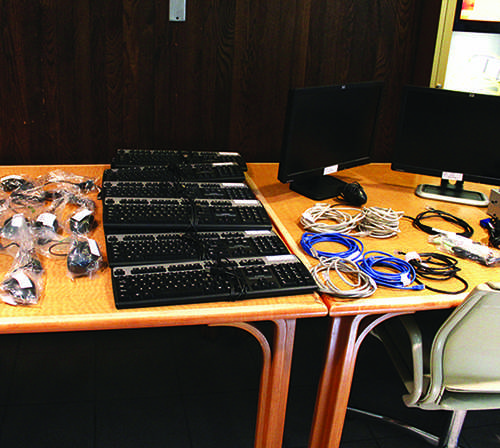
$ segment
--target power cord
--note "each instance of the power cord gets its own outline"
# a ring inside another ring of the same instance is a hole
[[[412,220],[413,226],[420,230],[421,230],[428,234],[435,235],[444,232],[441,230],[422,223],[425,219],[434,218],[438,218],[462,228],[463,232],[456,234],[469,238],[473,235],[473,229],[466,221],[447,212],[431,208],[420,213],[414,218],[407,216],[406,217]]]
[[[416,282],[424,284],[425,288],[434,292],[448,294],[460,294],[468,289],[468,282],[457,274],[461,270],[457,265],[459,261],[450,256],[441,253],[427,252],[420,253],[414,252],[405,253],[401,252],[398,253],[405,256],[405,260],[413,266],[417,277]],[[451,279],[456,279],[464,285],[461,289],[454,291],[441,290],[423,283],[421,279],[443,281]]]

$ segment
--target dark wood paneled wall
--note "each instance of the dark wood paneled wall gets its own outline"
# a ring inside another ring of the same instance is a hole
[[[248,161],[277,161],[279,156],[287,94],[290,87],[308,86],[383,79],[386,83],[376,150],[380,161],[387,157],[393,138],[401,86],[406,83],[428,84],[441,0],[187,0],[187,21],[168,22],[168,0],[0,0],[0,164],[92,163],[109,162],[117,147],[152,147],[194,149],[221,149],[241,152]]]

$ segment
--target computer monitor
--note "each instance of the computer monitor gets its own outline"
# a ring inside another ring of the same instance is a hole
[[[291,89],[288,98],[283,142],[279,166],[278,179],[284,183],[289,183],[292,190],[312,199],[321,200],[338,196],[346,183],[330,175],[343,169],[369,163],[373,138],[383,83],[374,81],[361,83]]]
[[[454,91],[423,87],[406,86],[403,91],[403,96],[396,141],[391,166],[393,170],[433,176],[441,178],[440,185],[420,184],[416,190],[416,195],[423,197],[480,206],[488,206],[488,198],[482,193],[462,188],[465,181],[495,185],[500,185],[500,147],[499,143],[500,107],[500,97],[495,96]]]

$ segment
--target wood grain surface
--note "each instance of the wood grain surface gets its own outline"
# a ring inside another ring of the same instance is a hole
[[[13,306],[0,302],[0,333],[37,332],[108,329],[207,324],[220,324],[244,321],[244,322],[318,316],[327,315],[327,308],[318,294],[312,294],[248,300],[122,310],[115,309],[112,290],[110,270],[106,268],[91,278],[82,277],[73,280],[67,274],[65,259],[44,258],[42,263],[45,270],[44,285],[39,304],[31,306]],[[11,174],[25,175],[34,178],[39,175],[57,169],[94,178],[100,183],[103,171],[109,165],[23,166],[0,167],[0,177]],[[104,234],[102,226],[102,204],[94,195],[96,206],[96,216],[100,226],[89,236],[97,241],[102,253],[106,256]],[[0,272],[2,276],[10,270],[13,260],[11,256],[0,254]]]
[[[368,198],[367,207],[373,206],[389,208],[413,217],[430,207],[445,211],[463,219],[474,228],[473,239],[484,244],[488,242],[487,232],[479,226],[480,220],[488,217],[485,208],[476,207],[420,198],[413,193],[419,183],[439,183],[439,179],[431,177],[391,171],[389,164],[377,163],[341,171],[335,176],[347,182],[359,182],[366,191]],[[476,285],[483,282],[500,280],[500,267],[487,267],[469,260],[459,259],[458,265],[461,269],[460,274],[469,284],[469,288],[465,293],[454,295],[438,294],[429,290],[417,291],[404,291],[381,287],[370,298],[345,300],[323,295],[332,313],[339,315],[361,313],[377,309],[379,313],[394,311],[402,311],[452,307],[462,302],[466,294]],[[299,222],[301,214],[316,203],[290,190],[288,185],[280,183],[277,179],[278,164],[250,164],[249,175],[258,187],[262,200],[266,205],[277,227],[294,252],[301,254],[303,261],[311,267],[318,262],[304,253],[299,243],[304,231]],[[397,251],[440,252],[437,246],[429,242],[429,235],[413,227],[411,220],[403,218],[400,222],[400,231],[396,237],[386,239],[361,238],[366,250],[382,251],[392,255]],[[424,223],[441,229],[461,232],[462,229],[439,219],[429,219]],[[430,284],[440,289],[449,290],[459,289],[462,285],[457,281],[451,281]],[[488,196],[492,186],[465,183],[466,188],[482,191]],[[339,245],[322,249],[333,252],[346,249]],[[341,203],[335,200],[329,200],[324,203]]]
[[[186,22],[169,22],[168,1],[140,0],[116,0],[32,1],[21,0],[0,2],[0,23],[2,31],[0,52],[0,164],[48,164],[109,163],[116,149],[122,147],[142,147],[194,149],[223,149],[241,152],[248,161],[277,161],[280,153],[287,96],[289,88],[376,80],[386,81],[375,148],[378,160],[387,160],[394,139],[401,87],[409,83],[429,84],[440,1],[382,0],[333,1],[329,0],[187,0]]]

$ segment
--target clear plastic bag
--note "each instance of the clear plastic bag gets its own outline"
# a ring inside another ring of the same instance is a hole
[[[73,279],[79,277],[86,276],[93,277],[104,265],[102,254],[96,241],[90,238],[84,237],[73,238],[67,255],[66,262],[68,275]]]
[[[56,215],[62,231],[69,235],[85,235],[91,232],[96,227],[97,223],[95,217],[95,204],[93,200],[73,189],[56,190],[52,194],[57,198],[53,200],[54,205],[52,213]]]
[[[36,183],[32,179],[27,176],[14,174],[15,175],[8,175],[0,178],[0,186],[1,190],[7,193],[11,193],[19,188],[23,188],[26,189],[34,187]]]
[[[21,247],[16,256],[12,268],[5,276],[0,286],[1,292],[1,297],[4,302],[13,305],[33,305],[38,304],[43,288],[44,270],[35,250]]]
[[[76,187],[80,193],[87,194],[93,191],[99,191],[97,179],[66,172],[63,170],[55,170],[40,178],[40,182],[46,185],[57,184],[61,188],[66,188],[70,185]]]
[[[95,218],[94,211],[86,207],[81,207],[70,217],[68,222],[71,233],[78,235],[85,235],[89,233],[97,227],[97,223]]]
[[[498,266],[500,263],[500,252],[480,243],[476,242],[469,238],[449,232],[444,232],[429,237],[429,241],[437,245],[441,251],[462,258],[474,261],[486,266]]]
[[[32,240],[29,221],[24,214],[20,213],[16,213],[12,214],[5,214],[3,217],[5,218],[2,224],[2,227],[0,231],[0,236],[8,240],[16,242],[20,244],[27,242]]]

